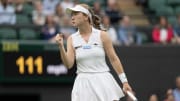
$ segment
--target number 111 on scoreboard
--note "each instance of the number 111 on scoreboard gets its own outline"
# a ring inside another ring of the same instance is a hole
[[[19,57],[18,57],[16,61],[16,65],[17,65],[19,69],[18,70],[20,74],[24,74],[25,72],[25,67],[27,67],[28,74],[34,74],[35,69],[34,71],[35,68],[37,72],[37,74],[41,75],[43,72],[43,61],[42,56],[38,56],[37,58],[32,58],[34,57],[30,56],[26,59],[22,56],[21,56]]]

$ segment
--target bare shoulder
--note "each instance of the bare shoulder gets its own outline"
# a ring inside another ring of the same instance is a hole
[[[108,33],[107,32],[102,30],[101,32],[101,36],[106,36]]]
[[[73,42],[72,44],[72,36],[69,36],[67,39],[67,44],[68,46],[72,46]]]
[[[71,41],[78,35],[77,31],[76,33],[74,33],[69,36],[68,35],[67,41]]]
[[[101,38],[103,42],[109,40],[109,37],[107,32],[105,31],[101,31]]]
[[[67,39],[67,41],[71,41],[72,40],[72,36],[70,35]]]

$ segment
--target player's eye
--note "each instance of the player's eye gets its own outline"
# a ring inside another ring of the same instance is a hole
[[[74,16],[79,14],[79,12],[77,12],[73,11],[71,14],[71,16]]]

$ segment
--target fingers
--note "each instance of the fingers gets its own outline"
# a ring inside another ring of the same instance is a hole
[[[128,90],[127,88],[123,88],[123,90],[126,94]]]
[[[63,38],[63,34],[58,33],[56,36],[58,38]]]
[[[55,38],[57,42],[61,42],[63,39],[63,34],[60,34],[58,33]]]
[[[63,34],[62,33],[58,33],[59,38],[60,37],[63,37]]]
[[[132,92],[132,90],[130,86],[128,85],[127,85],[123,87],[123,90],[126,94],[127,92],[128,91]]]

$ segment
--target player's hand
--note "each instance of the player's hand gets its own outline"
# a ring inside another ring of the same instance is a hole
[[[63,34],[60,34],[58,33],[55,38],[55,39],[58,44],[58,45],[63,46],[64,45],[63,40]]]
[[[126,94],[127,92],[128,91],[132,92],[132,89],[128,83],[123,83],[123,90]]]

